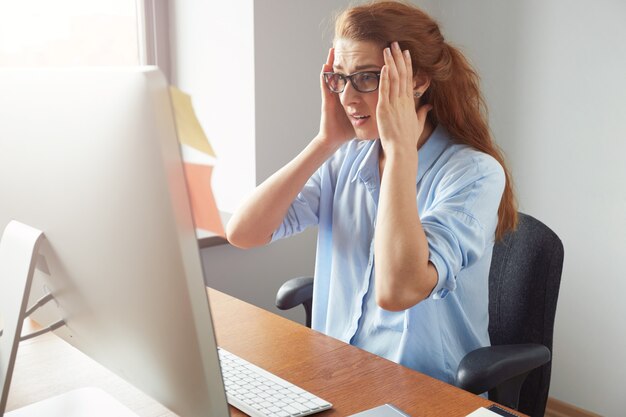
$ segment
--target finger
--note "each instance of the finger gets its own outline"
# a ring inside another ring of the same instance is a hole
[[[392,56],[396,65],[398,76],[398,91],[400,97],[406,95],[407,86],[406,83],[406,66],[404,56],[399,46],[398,42],[392,42]]]
[[[381,70],[379,85],[379,92],[378,107],[385,106],[389,103],[389,69],[387,65],[384,65]]]
[[[390,100],[398,96],[398,77],[397,70],[390,48],[385,48],[384,52],[384,56],[385,64],[388,68],[387,72],[389,81],[388,96]]]
[[[412,61],[409,50],[406,50],[403,52],[405,64],[407,70],[406,77],[406,83],[407,95],[413,99],[413,74]]]
[[[326,64],[328,66],[332,69],[334,62],[334,47],[330,47],[332,48],[329,48],[329,51]]]
[[[334,56],[334,49],[332,46],[329,50],[326,62],[322,67],[322,70],[320,75],[320,79],[322,94],[323,98],[331,96],[332,92],[328,88],[325,82],[324,76],[324,72],[333,72]]]
[[[322,94],[323,98],[326,94],[326,92],[328,89],[326,85],[324,77],[324,73],[328,71],[326,71],[327,67],[327,64],[323,64],[322,67],[320,74],[320,85],[322,92]]]
[[[330,48],[328,54],[326,63],[323,66],[323,71],[327,72],[331,72],[333,71],[334,59],[334,48]]]
[[[324,72],[328,72],[328,65],[324,64],[320,73],[320,86],[322,97],[322,101],[324,102],[328,100],[331,100],[335,94],[330,90],[326,84],[324,76]]]

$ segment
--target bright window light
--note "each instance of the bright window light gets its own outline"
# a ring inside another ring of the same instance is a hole
[[[116,66],[139,65],[137,4],[135,0],[0,0],[0,67],[83,66]]]

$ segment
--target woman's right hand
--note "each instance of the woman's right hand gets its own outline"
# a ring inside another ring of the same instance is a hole
[[[319,136],[317,137],[325,143],[332,145],[339,146],[343,143],[355,137],[355,131],[340,101],[338,94],[331,91],[326,85],[323,74],[325,72],[333,72],[334,54],[334,48],[330,48],[326,64],[323,65],[320,77],[320,83],[322,98],[322,107]]]

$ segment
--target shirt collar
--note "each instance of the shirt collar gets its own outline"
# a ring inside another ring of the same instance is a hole
[[[450,145],[450,139],[449,134],[443,125],[437,125],[426,142],[418,149],[418,171],[416,179],[416,184],[420,182],[426,171],[430,168],[443,152]]]
[[[425,173],[434,163],[447,147],[450,143],[449,133],[442,125],[437,125],[426,142],[421,147],[418,151],[418,170],[416,180],[416,185],[420,181]],[[373,141],[368,141],[359,153],[358,159],[360,160],[357,170],[351,180],[352,183],[358,178],[366,184],[373,184],[371,179],[378,178],[379,163],[378,165],[380,146],[380,139]]]
[[[352,183],[358,178],[367,185],[375,186],[372,180],[378,177],[379,163],[378,165],[379,157],[380,139],[376,140],[367,141],[367,142],[360,151],[357,160],[360,159],[357,170],[351,180]]]

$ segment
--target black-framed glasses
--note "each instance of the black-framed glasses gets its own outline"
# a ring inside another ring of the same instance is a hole
[[[348,80],[352,83],[352,85],[358,92],[365,93],[372,92],[378,89],[380,76],[380,72],[370,71],[365,71],[363,72],[357,72],[350,75],[345,75],[332,72],[324,72],[323,76],[327,86],[333,93],[342,93],[344,90]]]

